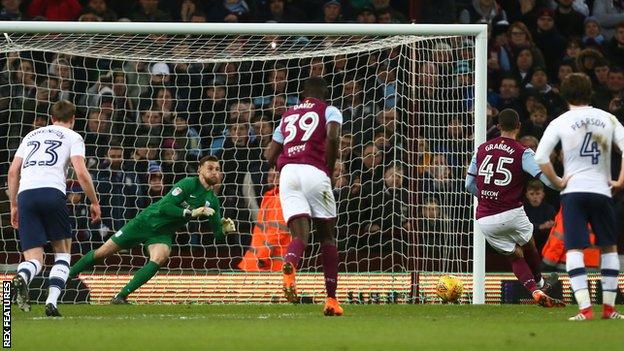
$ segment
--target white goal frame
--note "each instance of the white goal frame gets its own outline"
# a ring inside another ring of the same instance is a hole
[[[160,34],[181,35],[185,34],[232,35],[386,35],[475,35],[475,92],[474,119],[475,117],[474,144],[475,148],[486,140],[487,48],[487,26],[482,24],[459,25],[451,24],[423,25],[419,24],[295,24],[239,23],[235,24],[225,23],[147,23],[133,22],[129,23],[109,22],[86,22],[2,21],[0,25],[0,33],[4,33],[8,40],[7,33],[39,33],[94,34]],[[473,289],[472,304],[485,304],[485,238],[474,224],[473,246],[473,261],[472,284]],[[473,213],[473,224],[477,223]],[[476,209],[476,198],[473,203]]]

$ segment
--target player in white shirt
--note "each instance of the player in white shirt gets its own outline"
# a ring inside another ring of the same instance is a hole
[[[535,159],[546,176],[557,186],[559,180],[550,161],[550,154],[560,141],[564,158],[564,173],[568,180],[567,185],[561,192],[561,204],[563,208],[566,254],[566,267],[580,312],[569,320],[584,320],[594,318],[587,283],[587,276],[583,259],[583,249],[590,245],[587,223],[590,223],[596,235],[596,245],[601,247],[601,267],[603,299],[603,319],[624,319],[614,308],[620,266],[617,251],[617,235],[614,205],[611,196],[612,192],[620,189],[624,183],[624,162],[622,165],[617,182],[611,179],[611,147],[613,142],[624,152],[624,128],[614,115],[589,106],[592,91],[590,78],[583,74],[576,73],[568,76],[562,83],[561,93],[570,105],[570,110],[552,121],[546,130],[538,146]]]
[[[60,316],[57,307],[57,301],[61,291],[64,287],[69,273],[71,241],[72,236],[66,199],[67,168],[70,161],[75,171],[78,181],[84,190],[91,203],[90,209],[92,222],[99,221],[101,214],[100,206],[91,177],[85,166],[85,148],[83,138],[73,130],[75,106],[66,99],[54,104],[52,108],[52,125],[33,130],[25,136],[17,150],[9,170],[8,184],[11,212],[11,224],[18,232],[24,259],[18,266],[17,273],[12,281],[19,307],[25,311],[29,311],[28,286],[36,274],[41,272],[44,261],[44,252],[43,247],[49,240],[55,252],[55,262],[49,273],[49,289],[45,310],[47,316]]]

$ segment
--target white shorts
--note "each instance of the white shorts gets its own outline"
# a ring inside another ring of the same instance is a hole
[[[533,233],[533,225],[528,218],[522,206],[515,209],[510,210],[497,214],[480,218],[477,222],[485,237],[488,243],[499,252],[506,254],[511,254],[515,249],[516,244],[522,246],[529,242]]]
[[[304,164],[287,164],[282,169],[280,173],[279,193],[283,212],[284,220],[288,223],[291,218],[301,217],[316,218],[336,218],[336,204],[332,189],[330,180],[326,173],[313,166]]]

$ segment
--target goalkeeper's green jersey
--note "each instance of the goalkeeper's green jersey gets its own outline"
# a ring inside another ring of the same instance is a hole
[[[192,210],[204,206],[212,208],[215,212],[208,220],[215,236],[219,238],[223,236],[221,220],[220,205],[219,200],[212,189],[208,190],[201,183],[198,176],[184,178],[176,183],[170,192],[159,201],[149,206],[137,215],[135,219],[140,220],[153,229],[156,233],[165,234],[173,234],[187,223],[192,217],[183,215],[185,209]]]

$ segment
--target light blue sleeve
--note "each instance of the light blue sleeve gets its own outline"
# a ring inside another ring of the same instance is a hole
[[[332,122],[336,122],[342,125],[343,121],[343,117],[341,113],[336,107],[332,106],[327,106],[326,110],[325,111],[325,115],[326,123]]]
[[[542,172],[539,166],[535,160],[535,154],[532,149],[526,149],[522,157],[522,167],[524,171],[528,173],[532,176],[539,179],[547,186],[551,188],[557,190],[554,186]]]
[[[281,131],[281,120],[280,123],[273,133],[273,138],[272,136],[273,141],[278,142],[276,143],[283,144],[284,142],[284,137]]]
[[[465,183],[465,189],[474,196],[478,196],[478,191],[476,185],[477,168],[476,153],[472,156],[471,162],[466,176]]]

